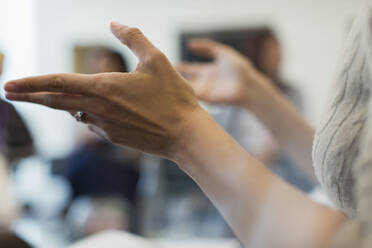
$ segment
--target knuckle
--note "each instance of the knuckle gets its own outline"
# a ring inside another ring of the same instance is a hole
[[[64,80],[62,76],[58,75],[58,76],[53,77],[50,83],[50,89],[54,89],[58,91],[61,90],[61,92],[64,88]]]
[[[103,81],[103,74],[101,73],[97,73],[99,74],[95,74],[91,76],[90,81],[95,84],[95,83],[99,83]]]
[[[154,61],[165,61],[167,59],[165,55],[165,54],[158,50],[156,50],[152,52],[150,56],[150,59]]]
[[[161,67],[165,65],[166,64],[168,60],[164,53],[158,50],[156,50],[149,54],[149,55],[146,62],[151,65],[155,67]]]
[[[142,35],[143,35],[141,30],[135,27],[130,28],[124,27],[126,28],[122,28],[121,32],[120,30],[120,35],[123,39],[123,41],[129,48],[131,44],[142,37]]]
[[[94,91],[96,95],[106,96],[110,94],[110,90],[111,88],[109,83],[107,83],[107,79],[106,79],[104,74],[96,74],[92,79],[92,86]]]
[[[133,28],[128,28],[127,30],[127,34],[128,38],[137,38],[142,35],[142,33],[140,29],[136,27],[131,27]]]

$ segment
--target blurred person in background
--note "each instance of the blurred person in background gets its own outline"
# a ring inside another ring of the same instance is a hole
[[[232,47],[248,58],[258,71],[267,76],[274,85],[299,111],[303,111],[302,97],[299,91],[285,80],[281,75],[281,71],[282,53],[280,43],[275,33],[271,28],[263,26],[251,28],[230,30],[221,30],[209,32],[204,32],[186,33],[182,35],[182,41],[184,49],[182,51],[182,57],[185,62],[202,62],[211,60],[212,59],[188,44],[194,39],[206,38],[218,41]],[[224,104],[221,102],[208,101],[203,101],[211,104],[206,107],[219,124],[256,158],[266,165],[278,175],[290,183],[303,191],[308,192],[315,186],[315,182],[289,158],[281,149],[270,130],[265,127],[251,112],[246,109]],[[188,77],[181,64],[179,67],[184,76]]]
[[[2,186],[0,189],[3,203],[0,208],[0,226],[2,222],[4,226],[9,226],[18,214],[19,210],[11,190],[12,187],[10,177],[11,166],[14,166],[18,160],[30,156],[34,154],[34,148],[32,136],[23,120],[12,105],[0,99],[0,178],[0,183]],[[5,57],[0,51],[0,78],[3,71],[3,63]]]
[[[148,232],[155,233],[168,237],[188,238],[193,237],[232,237],[231,231],[214,206],[193,181],[169,160],[162,160],[159,176],[160,185],[153,200],[153,206],[149,209],[151,218],[146,220]],[[188,49],[187,41],[200,37],[207,37],[231,46],[246,56],[259,71],[269,77],[275,86],[298,110],[302,110],[302,99],[298,90],[283,80],[280,75],[281,57],[281,50],[279,41],[274,32],[268,27],[257,27],[247,29],[186,32],[181,35],[181,56],[184,61],[202,62],[209,59],[200,54],[192,49]],[[314,182],[281,151],[275,139],[268,129],[248,110],[212,102],[215,104],[205,105],[207,110],[223,128],[257,159],[266,165],[285,180],[303,191],[308,192],[313,188]]]
[[[27,127],[20,116],[12,105],[0,99],[0,203],[0,244],[5,247],[17,247],[21,248],[29,246],[10,231],[12,223],[19,217],[20,209],[18,204],[15,199],[12,184],[10,177],[11,165],[15,165],[18,160],[28,156],[32,156],[34,152],[33,139]],[[0,51],[0,78],[2,74],[5,56]]]
[[[129,71],[127,63],[122,54],[119,52],[107,47],[98,47],[90,50],[84,59],[84,65],[83,65],[85,73],[90,74],[102,73],[111,72],[127,72]]]
[[[110,143],[89,131],[79,130],[79,137],[81,142],[76,150],[67,158],[63,160],[63,173],[70,184],[72,189],[72,200],[67,219],[71,226],[73,239],[80,238],[103,230],[114,229],[134,231],[136,223],[135,215],[136,195],[137,183],[139,179],[139,166],[141,157],[141,153],[128,148],[119,147]],[[120,53],[109,48],[103,47],[91,49],[85,57],[84,66],[85,73],[92,74],[114,72],[128,72],[127,63]],[[73,214],[79,212],[85,212],[85,214],[79,215]]]
[[[31,134],[26,125],[20,116],[12,105],[0,99],[0,153],[4,155],[8,163],[11,164],[20,159],[29,156],[33,155],[34,149],[33,140]],[[5,56],[0,52],[0,77],[3,70],[3,63]]]
[[[303,191],[308,192],[314,187],[315,183],[312,179],[291,160],[284,154],[274,136],[251,112],[244,109],[238,109],[234,117],[230,122],[228,131],[240,143],[253,155],[285,180]],[[282,53],[279,40],[272,29],[265,27],[252,29],[252,38],[240,47],[238,51],[242,52],[260,72],[267,76],[274,85],[299,111],[303,111],[303,104],[301,94],[298,89],[293,86],[281,77],[281,71]],[[190,50],[198,55],[198,50],[191,45]]]

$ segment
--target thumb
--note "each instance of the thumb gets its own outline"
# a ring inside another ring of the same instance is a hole
[[[157,51],[157,49],[143,34],[138,28],[132,28],[121,24],[116,22],[111,22],[111,30],[114,35],[125,45],[135,54],[140,61],[144,60],[148,56]]]

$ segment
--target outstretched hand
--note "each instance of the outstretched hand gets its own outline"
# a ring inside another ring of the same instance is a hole
[[[75,74],[58,74],[25,78],[8,82],[5,86],[7,100],[22,101],[40,104],[53,108],[72,112],[81,110],[85,113],[83,121],[89,125],[91,130],[115,143],[142,150],[142,151],[171,158],[179,141],[185,133],[188,123],[206,114],[199,105],[192,89],[172,66],[164,54],[157,49],[138,29],[129,27],[116,23],[111,23],[111,29],[114,35],[136,55],[139,60],[138,67],[131,73],[108,73],[91,75]]]

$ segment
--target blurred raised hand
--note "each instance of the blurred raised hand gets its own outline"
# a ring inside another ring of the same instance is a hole
[[[194,39],[189,42],[189,49],[195,54],[212,59],[211,63],[188,63],[182,64],[177,67],[178,71],[185,77],[193,88],[196,94],[199,99],[211,103],[217,103],[237,105],[252,112],[265,126],[271,133],[282,150],[299,165],[316,181],[313,171],[312,164],[311,153],[314,130],[275,86],[270,79],[258,71],[248,59],[232,48],[217,42],[205,39]]]
[[[257,71],[248,59],[232,48],[223,44],[207,39],[191,39],[188,44],[189,48],[194,54],[214,60],[209,63],[184,63],[177,66],[177,70],[189,81],[199,99],[211,103],[219,103],[239,105],[244,105],[256,96],[256,89],[262,82],[263,75]]]
[[[137,56],[139,60],[138,67],[131,73],[107,73],[91,75],[75,74],[58,74],[25,78],[8,82],[5,87],[7,100],[22,101],[41,104],[53,108],[72,112],[83,111],[82,121],[90,125],[91,130],[115,143],[138,149],[150,153],[171,158],[173,149],[177,146],[177,142],[184,133],[184,129],[191,120],[206,115],[198,103],[192,89],[171,64],[165,55],[156,48],[138,29],[129,27],[116,23],[111,23],[112,33]]]

